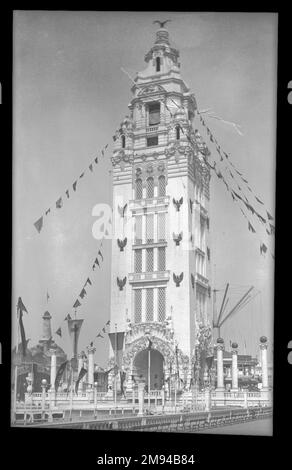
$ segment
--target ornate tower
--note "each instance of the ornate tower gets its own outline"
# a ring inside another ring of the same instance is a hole
[[[204,159],[208,158],[209,152],[197,131],[192,129],[197,108],[195,98],[180,75],[179,51],[170,46],[168,30],[161,28],[157,31],[155,43],[145,57],[147,68],[137,74],[132,91],[133,96],[129,106],[130,111],[115,134],[112,162],[113,168],[113,223],[111,297],[111,326],[113,332],[115,323],[118,331],[126,331],[123,365],[127,375],[127,389],[131,388],[132,380],[147,379],[148,361],[147,347],[151,344],[151,359],[150,376],[151,389],[159,389],[166,383],[170,384],[173,376],[178,372],[180,386],[187,387],[192,376],[196,379],[201,352],[206,349],[206,338],[209,338],[210,296],[209,196],[210,173]],[[113,350],[110,354],[112,362]]]

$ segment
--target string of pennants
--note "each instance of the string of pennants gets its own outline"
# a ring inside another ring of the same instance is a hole
[[[228,184],[221,171],[217,167],[217,162],[213,161],[213,165],[209,162],[204,154],[202,154],[205,163],[210,169],[214,171],[216,175],[225,185],[228,192],[230,192],[233,201],[240,201],[244,204],[245,208],[249,210],[251,214],[257,217],[261,224],[265,225],[266,233],[271,236],[275,234],[275,226],[270,222],[275,219],[265,207],[266,216],[264,217],[254,208],[247,197],[243,192],[241,186],[236,181],[236,176],[229,167],[228,169],[229,173],[233,180],[237,185],[238,191],[236,191]],[[219,154],[221,162],[225,161],[231,166],[241,180],[244,185],[246,185],[249,191],[254,197],[257,202],[263,206],[265,206],[264,202],[257,196],[253,192],[248,181],[244,176],[235,166],[230,159],[230,155],[223,151],[217,140],[212,133],[210,129],[206,124],[200,113],[198,113],[201,124],[206,128],[207,134],[211,142],[215,144],[217,153]],[[256,234],[256,229],[254,228],[244,210],[240,207],[241,212],[247,221],[248,223],[248,230]],[[195,147],[195,143],[189,135],[184,130],[180,124],[178,124],[182,132],[187,138],[193,148]],[[260,254],[264,254],[267,252],[268,248],[265,243],[261,242],[260,245]],[[174,116],[172,112],[169,108],[166,103],[164,103],[172,118]],[[170,99],[178,109],[179,108],[178,104],[170,98]],[[274,256],[271,252],[271,255],[274,259]],[[238,192],[242,193],[242,197]]]
[[[241,203],[240,210],[247,222],[248,230],[253,233],[257,233],[249,218],[246,214],[244,210],[248,210],[264,227],[267,235],[271,236],[275,234],[275,227],[272,222],[274,218],[265,206],[264,202],[256,195],[254,193],[248,181],[244,176],[243,173],[238,170],[232,162],[229,154],[223,151],[221,147],[204,120],[200,114],[199,116],[200,122],[205,129],[209,138],[210,142],[214,144],[217,152],[220,157],[220,162],[227,163],[226,169],[238,189],[235,191],[227,181],[226,175],[223,175],[221,169],[218,168],[218,164],[215,160],[212,165],[208,162],[206,162],[209,167],[213,169],[218,178],[225,184],[227,190],[231,195],[233,201]],[[246,187],[250,194],[254,197],[255,201],[265,209],[265,216],[261,215],[254,207],[247,196],[243,191],[243,187]],[[260,254],[264,254],[267,252],[268,248],[265,243],[261,242],[260,245]],[[274,256],[271,252],[271,255],[274,259]],[[240,183],[237,182],[239,178]]]
[[[38,218],[34,225],[39,234],[44,226],[44,221],[48,216],[53,209],[57,210],[61,209],[64,205],[65,201],[70,198],[70,193],[76,192],[78,183],[84,176],[89,170],[92,174],[94,172],[94,168],[99,162],[98,156],[95,156],[89,165],[79,176],[73,183],[71,189],[69,187],[64,193],[64,194],[60,196],[52,206],[48,208],[42,216]],[[103,158],[104,156],[109,144],[106,144],[100,151]]]
[[[72,308],[76,310],[76,309],[82,305],[80,299],[83,300],[84,298],[87,294],[88,286],[92,286],[92,278],[88,276],[77,298],[74,303]],[[101,267],[101,263],[103,262],[104,258],[103,254],[101,250],[102,246],[102,242],[101,242],[97,255],[92,266],[92,271],[95,271],[97,265],[100,269]],[[60,326],[55,333],[59,336],[62,337],[62,327]],[[63,321],[67,321],[72,319],[70,315],[71,314],[68,314]]]

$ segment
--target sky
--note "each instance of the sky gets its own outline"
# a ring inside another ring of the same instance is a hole
[[[84,321],[80,336],[79,349],[84,349],[110,318],[110,282],[111,240],[103,241],[103,270],[90,271],[97,254],[99,243],[92,235],[92,209],[98,203],[111,204],[111,167],[112,137],[128,110],[132,83],[122,71],[121,66],[133,77],[146,66],[144,57],[154,43],[157,26],[152,21],[171,19],[167,26],[172,46],[179,48],[182,77],[195,95],[200,110],[211,109],[217,116],[240,125],[242,136],[230,125],[205,115],[205,120],[223,149],[231,155],[232,162],[247,178],[256,195],[262,199],[271,214],[275,213],[275,177],[277,61],[277,15],[269,13],[205,13],[16,11],[14,15],[14,74],[13,211],[13,281],[12,304],[13,344],[15,344],[16,308],[17,299],[20,295],[28,311],[23,320],[30,346],[34,345],[42,335],[42,315],[46,309],[51,312],[53,333],[61,326],[63,337],[54,336],[58,344],[69,353],[69,341],[64,318],[69,313],[88,276],[91,275],[92,286],[77,313]],[[221,181],[212,175],[211,183],[210,220],[212,264],[212,288],[216,287],[218,309],[227,281],[231,286],[230,307],[252,284],[260,292],[250,304],[228,320],[221,332],[228,348],[230,340],[238,342],[241,353],[258,354],[259,336],[265,335],[269,337],[271,353],[273,338],[273,288],[274,278],[273,241],[272,237],[259,238],[250,232],[237,204],[233,202]],[[105,368],[108,358],[108,339],[95,340],[95,362]],[[86,173],[61,209],[54,209],[56,202],[86,168]],[[100,158],[93,174],[88,171],[88,166],[106,144],[110,144],[104,158]],[[42,231],[38,233],[33,224],[50,206],[52,211],[46,218]],[[201,133],[214,157],[218,159],[197,118],[193,124]],[[265,256],[260,255],[259,247],[261,240],[270,248]]]

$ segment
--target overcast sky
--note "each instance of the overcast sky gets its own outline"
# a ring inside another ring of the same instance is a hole
[[[274,215],[276,122],[277,14],[217,13],[38,12],[15,12],[14,23],[14,126],[13,307],[20,295],[29,313],[23,318],[27,336],[34,345],[42,334],[42,314],[47,308],[52,315],[53,332],[62,327],[64,337],[56,340],[68,353],[68,343],[65,316],[73,313],[72,306],[88,276],[91,275],[92,285],[78,313],[85,320],[80,337],[80,349],[86,347],[109,318],[111,241],[103,242],[104,263],[101,270],[91,271],[99,243],[92,237],[92,207],[98,203],[111,203],[111,164],[112,136],[128,110],[127,106],[131,99],[131,81],[121,70],[122,66],[132,75],[145,68],[144,55],[154,44],[156,27],[152,20],[171,18],[168,28],[172,45],[180,50],[181,75],[195,95],[200,109],[212,109],[216,115],[240,125],[243,135],[239,135],[233,127],[218,120],[204,117],[223,149],[231,155],[232,161],[245,176],[256,193],[265,203],[269,211]],[[232,285],[231,307],[251,285],[262,292],[250,304],[227,322],[221,333],[228,347],[230,340],[239,342],[241,352],[258,354],[258,338],[266,334],[272,342],[274,264],[269,252],[263,257],[259,251],[260,241],[264,241],[273,253],[273,240],[269,237],[259,239],[247,229],[247,222],[221,182],[214,175],[211,180],[211,221],[213,286],[223,290],[227,281]],[[63,208],[55,210],[55,203],[75,181],[85,168],[87,171],[69,200],[65,199]],[[100,339],[94,343],[97,347],[96,362],[105,367],[108,354],[108,340]],[[101,159],[93,175],[88,170],[88,166],[99,151],[108,142],[109,146],[105,160]],[[33,224],[51,206],[51,211],[39,235]],[[206,138],[197,118],[193,124]],[[218,307],[223,293],[218,292]],[[46,301],[47,290],[50,296],[49,305]],[[11,318],[17,318],[14,309]]]

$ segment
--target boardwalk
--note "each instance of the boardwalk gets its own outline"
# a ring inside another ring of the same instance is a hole
[[[252,421],[253,422],[238,423],[231,425],[218,427],[216,428],[201,430],[198,432],[205,434],[221,434],[244,435],[248,435],[271,436],[273,433],[273,425],[272,418],[266,418],[268,419],[263,419]],[[196,432],[195,430],[191,432]]]

